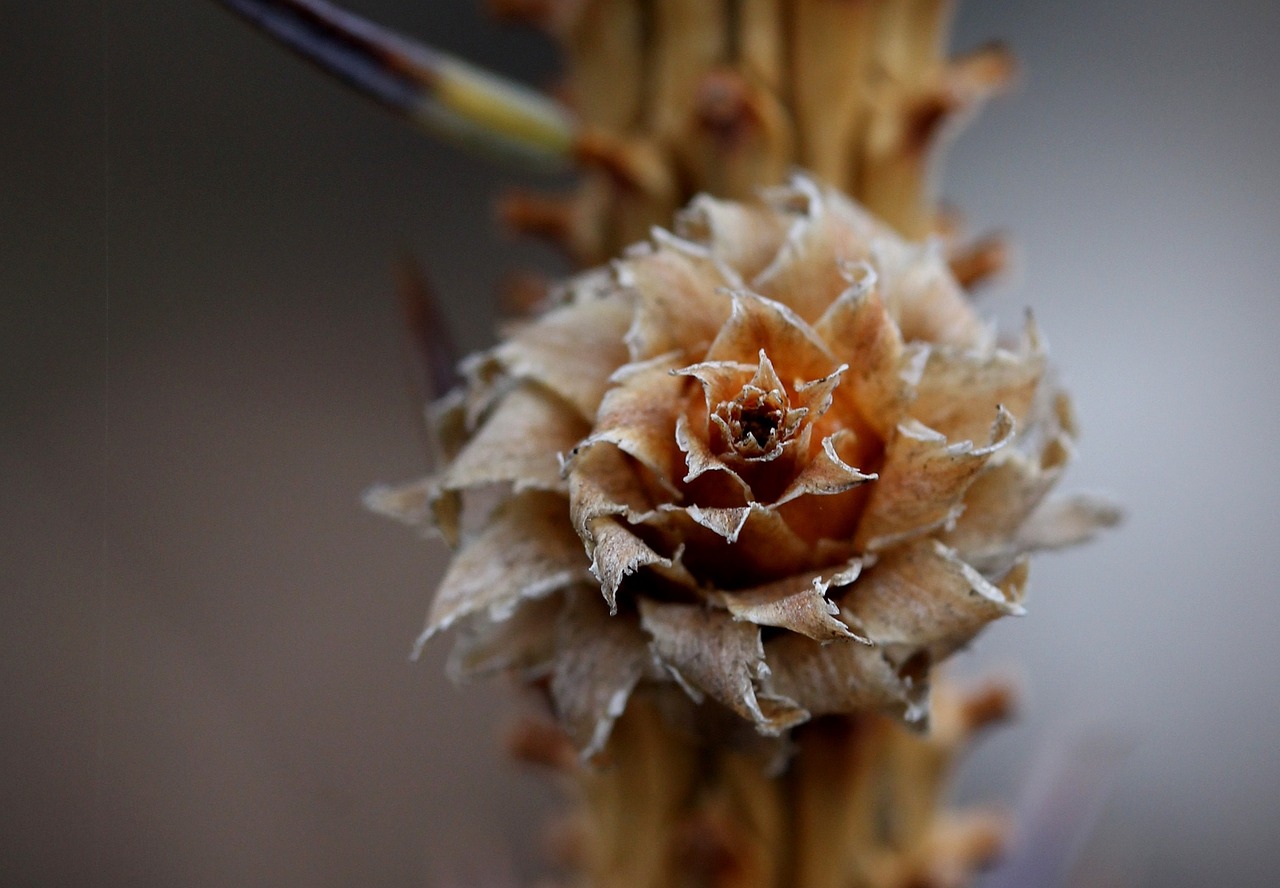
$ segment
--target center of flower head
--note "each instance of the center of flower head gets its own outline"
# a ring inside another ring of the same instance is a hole
[[[709,419],[723,434],[725,455],[731,454],[748,461],[761,462],[773,460],[781,454],[787,442],[794,438],[808,412],[806,408],[792,409],[789,396],[766,354],[761,350],[759,364],[749,382],[744,383],[734,397],[718,401],[710,408]]]
[[[748,383],[732,401],[718,403],[713,414],[714,419],[724,432],[727,443],[734,453],[746,459],[761,460],[772,459],[781,452],[781,445],[794,436],[805,410],[792,411],[785,390],[763,390]]]

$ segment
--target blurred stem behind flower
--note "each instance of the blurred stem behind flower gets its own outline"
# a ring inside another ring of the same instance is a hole
[[[1001,615],[1020,614],[1029,551],[1077,543],[1118,517],[1111,505],[1088,497],[1046,498],[1074,449],[1075,423],[1031,323],[1020,345],[998,342],[975,315],[962,290],[999,270],[1004,254],[998,238],[964,244],[956,219],[938,209],[934,182],[941,144],[989,95],[1009,85],[1015,65],[997,45],[951,60],[945,54],[951,7],[945,0],[490,0],[499,15],[545,28],[563,47],[567,81],[550,100],[315,0],[220,0],[273,36],[413,123],[511,158],[578,168],[582,181],[571,195],[511,194],[502,210],[509,226],[549,238],[584,267],[624,257],[552,290],[550,307],[462,366],[464,383],[435,407],[441,470],[425,481],[370,493],[371,506],[413,523],[431,523],[460,548],[434,601],[420,644],[451,626],[461,629],[450,668],[457,678],[509,671],[543,693],[556,719],[526,724],[513,741],[515,754],[570,775],[579,806],[559,834],[558,851],[577,884],[618,888],[897,888],[963,885],[999,848],[1004,824],[990,812],[948,812],[942,803],[949,767],[976,730],[1008,712],[1007,691],[931,689],[931,668]],[[493,485],[506,488],[491,511],[468,523],[467,500]],[[938,236],[929,248],[903,242]]]
[[[322,0],[217,0],[267,34],[414,125],[493,154],[552,170],[572,164],[582,173],[582,184],[570,195],[511,194],[502,208],[507,225],[554,242],[583,266],[603,263],[662,224],[698,193],[747,200],[762,186],[781,183],[792,168],[801,167],[855,199],[907,238],[938,234],[951,241],[953,269],[966,286],[1000,270],[1005,255],[997,238],[960,244],[955,219],[938,209],[935,182],[942,146],[989,97],[1008,88],[1017,73],[1013,57],[995,43],[950,59],[945,55],[952,3],[943,0],[488,0],[494,12],[507,20],[536,25],[555,37],[563,51],[567,79],[553,99],[374,24]]]

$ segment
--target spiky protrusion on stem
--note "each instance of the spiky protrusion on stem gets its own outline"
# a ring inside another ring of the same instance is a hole
[[[907,237],[920,238],[937,230],[937,209],[931,181],[943,137],[989,96],[1010,84],[1015,67],[1009,52],[993,44],[949,61],[945,52],[952,4],[946,0],[555,0],[491,0],[491,7],[502,17],[543,27],[563,45],[568,75],[566,94],[581,123],[575,157],[590,175],[578,193],[557,210],[558,225],[545,225],[546,213],[509,212],[509,221],[554,240],[585,264],[602,261],[646,234],[699,191],[736,199],[748,198],[761,184],[781,181],[792,166],[801,166],[855,199]],[[987,250],[965,267],[981,273],[997,255]]]
[[[488,0],[504,18],[538,25],[555,36],[565,50],[567,105],[391,32],[321,0],[218,0],[274,38],[415,125],[474,146],[546,167],[576,166],[586,175],[576,192],[560,197],[514,194],[504,203],[503,218],[515,229],[551,240],[582,266],[604,262],[666,220],[698,192],[742,200],[801,166],[845,192],[910,239],[945,231],[932,183],[945,135],[1014,77],[1015,63],[1004,48],[991,44],[951,60],[945,54],[952,3],[947,0]],[[971,249],[952,239],[958,277],[972,283],[999,270],[1005,254],[988,240]]]
[[[794,764],[780,776],[768,771],[767,750],[727,744],[698,733],[688,699],[656,689],[634,699],[618,725],[602,760],[595,768],[581,765],[568,738],[553,723],[531,718],[521,722],[511,737],[511,752],[522,760],[553,769],[565,777],[578,807],[554,828],[550,839],[557,856],[585,885],[618,888],[944,888],[965,884],[974,868],[995,857],[1006,833],[1005,816],[993,810],[944,811],[941,793],[951,770],[982,728],[1007,716],[1012,695],[1006,685],[990,684],[964,692],[949,687],[936,695],[932,733],[915,734],[889,718],[873,713],[823,718],[795,732]]]

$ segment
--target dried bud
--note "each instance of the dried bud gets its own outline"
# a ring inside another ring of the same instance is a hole
[[[926,715],[929,669],[999,616],[1020,614],[1030,550],[1074,543],[1115,518],[1113,509],[1091,500],[1044,501],[1070,455],[1074,431],[1066,395],[1051,381],[1041,340],[1030,320],[1018,343],[1003,346],[978,319],[937,248],[908,244],[839,193],[801,176],[750,204],[698,198],[665,230],[611,266],[570,280],[553,308],[464,366],[468,382],[447,404],[445,429],[465,428],[465,443],[445,442],[450,463],[420,487],[443,534],[462,545],[435,599],[422,640],[459,621],[467,623],[453,662],[462,675],[508,667],[546,678],[561,722],[581,751],[598,752],[637,684],[674,682],[695,700],[712,699],[771,736],[820,714],[883,711],[914,722]],[[500,503],[471,532],[461,533],[462,493],[507,484]]]

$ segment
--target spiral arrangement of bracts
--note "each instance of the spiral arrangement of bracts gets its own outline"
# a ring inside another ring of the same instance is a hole
[[[716,888],[960,885],[999,847],[1003,823],[983,811],[951,812],[941,803],[948,767],[976,729],[1008,711],[1005,691],[930,694],[934,667],[998,617],[1021,614],[1031,552],[1075,544],[1119,518],[1105,499],[1050,495],[1072,455],[1077,426],[1030,315],[1021,334],[1004,339],[978,317],[964,289],[1001,268],[999,239],[966,243],[953,214],[939,210],[932,180],[944,138],[1014,73],[1010,55],[993,45],[951,60],[944,55],[951,3],[935,0],[490,0],[496,12],[551,32],[565,53],[566,82],[548,99],[355,18],[320,0],[222,0],[275,37],[412,121],[476,145],[577,168],[582,182],[566,197],[512,193],[502,211],[512,228],[549,238],[588,270],[535,296],[498,345],[460,364],[462,383],[431,408],[439,470],[421,481],[370,491],[371,507],[441,534],[457,548],[417,644],[453,627],[458,637],[449,667],[455,678],[511,672],[545,695],[555,720],[525,726],[515,751],[571,775],[579,805],[559,844],[578,885]]]
[[[935,248],[909,244],[833,189],[801,176],[750,204],[699,198],[665,231],[612,265],[567,282],[554,307],[466,365],[467,382],[440,409],[448,462],[440,473],[406,488],[375,493],[374,505],[415,522],[429,518],[460,548],[437,594],[422,641],[458,622],[465,626],[455,661],[461,673],[517,664],[529,674],[546,676],[560,718],[586,754],[597,753],[639,683],[674,681],[694,699],[710,698],[773,736],[818,714],[889,710],[909,722],[925,717],[929,669],[999,616],[1020,613],[1029,551],[1075,543],[1114,518],[1110,506],[1088,497],[1045,498],[1071,454],[1074,428],[1068,399],[1047,370],[1044,347],[1031,320],[1016,343],[1003,343],[978,319]],[[460,533],[465,494],[496,484],[509,489],[469,535]]]

